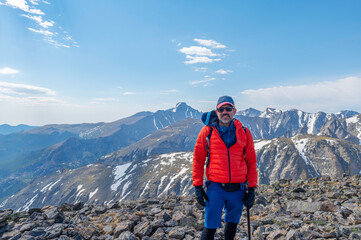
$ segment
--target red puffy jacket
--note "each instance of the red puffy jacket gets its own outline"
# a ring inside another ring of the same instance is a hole
[[[235,119],[233,123],[236,128],[236,132],[237,142],[228,149],[219,134],[218,130],[214,126],[210,140],[209,148],[210,150],[210,163],[206,171],[207,179],[214,182],[223,183],[243,183],[247,180],[249,184],[249,187],[257,187],[257,162],[252,135],[248,129],[244,130],[240,121]],[[210,126],[204,126],[199,133],[194,150],[193,159],[193,185],[198,186],[203,185],[204,166],[207,154],[206,146],[207,144],[206,138],[210,132]]]

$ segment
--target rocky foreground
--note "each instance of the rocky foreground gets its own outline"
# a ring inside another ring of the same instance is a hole
[[[65,203],[60,206],[48,206],[41,208],[34,208],[24,212],[15,212],[11,210],[0,210],[0,239],[7,239],[164,239],[199,239],[203,225],[204,210],[196,202],[193,197],[168,196],[161,199],[141,199],[137,201],[127,201],[109,206],[103,206],[85,205],[81,203],[71,204]],[[352,177],[346,176],[341,179],[334,180],[329,177],[316,178],[294,182],[289,180],[281,180],[275,184],[269,185],[261,185],[258,189],[256,204],[251,210],[252,239],[361,239],[361,175],[356,175]],[[236,239],[248,239],[246,218],[244,214],[238,227]],[[216,234],[216,239],[223,239],[223,229],[219,229]]]

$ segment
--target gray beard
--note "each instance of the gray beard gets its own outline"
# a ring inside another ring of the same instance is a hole
[[[223,124],[227,124],[231,122],[233,120],[229,118],[228,120],[219,119],[219,121],[223,123]]]

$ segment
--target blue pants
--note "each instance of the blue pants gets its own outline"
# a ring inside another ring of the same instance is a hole
[[[211,182],[207,189],[206,193],[210,201],[206,201],[205,214],[205,222],[204,226],[207,228],[213,229],[221,227],[221,222],[223,207],[225,210],[225,217],[224,221],[227,222],[239,223],[243,208],[243,204],[242,200],[245,194],[245,190],[241,185],[241,189],[234,192],[228,192],[224,191],[218,183]]]

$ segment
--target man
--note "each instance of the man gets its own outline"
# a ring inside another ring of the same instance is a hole
[[[242,123],[238,120],[233,118],[237,111],[233,99],[228,96],[223,96],[218,99],[216,110],[203,114],[202,119],[206,126],[202,128],[198,136],[194,150],[193,163],[193,185],[195,188],[195,193],[198,203],[205,207],[205,221],[201,239],[204,240],[213,240],[217,227],[221,227],[221,219],[223,208],[225,209],[225,227],[224,234],[226,240],[234,239],[239,221],[242,213],[243,204],[248,208],[252,208],[255,197],[255,189],[257,186],[257,162],[252,135],[248,129],[242,126]],[[206,175],[207,179],[206,184],[207,192],[204,191],[203,186],[204,167],[206,164]],[[248,184],[248,194],[246,194],[247,182]]]

